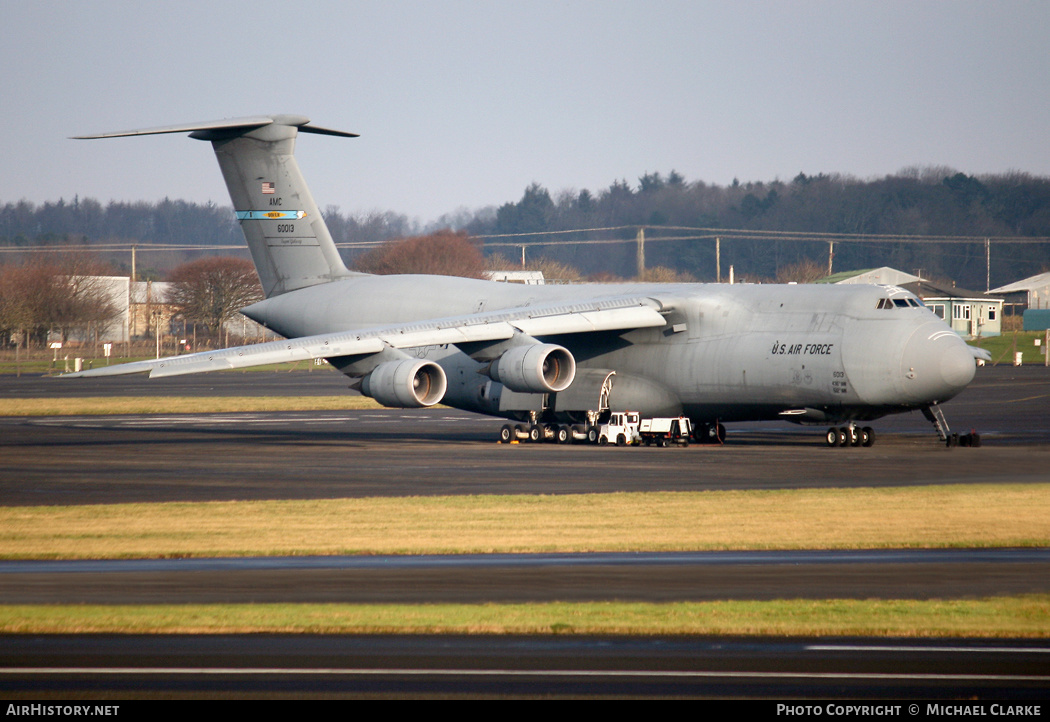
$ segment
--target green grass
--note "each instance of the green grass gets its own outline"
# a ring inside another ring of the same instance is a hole
[[[1046,339],[1043,331],[1037,332],[1004,332],[1001,336],[984,338],[967,342],[971,345],[980,347],[989,351],[992,356],[992,363],[1009,365],[1013,364],[1015,350],[1023,353],[1022,361],[1023,365],[1044,365],[1045,359],[1041,352],[1042,345],[1038,347],[1033,343],[1037,339]]]

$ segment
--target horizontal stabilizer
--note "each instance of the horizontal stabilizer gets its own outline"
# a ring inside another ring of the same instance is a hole
[[[163,126],[141,129],[108,132],[94,135],[74,136],[73,139],[96,139],[174,133],[188,133],[214,131],[244,132],[274,124],[295,126],[301,132],[348,137],[359,137],[357,134],[309,125],[310,120],[304,116],[277,115],[273,116],[255,116]]]

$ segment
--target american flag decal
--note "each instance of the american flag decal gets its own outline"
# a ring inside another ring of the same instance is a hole
[[[275,184],[272,182],[264,181],[261,186],[261,190],[263,194],[275,194]]]

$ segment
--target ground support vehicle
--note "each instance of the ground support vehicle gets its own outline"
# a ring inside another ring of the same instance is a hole
[[[647,446],[654,445],[662,447],[671,444],[677,444],[688,447],[692,432],[691,421],[686,417],[678,417],[676,418],[664,418],[642,419],[638,428],[638,434],[641,443]]]

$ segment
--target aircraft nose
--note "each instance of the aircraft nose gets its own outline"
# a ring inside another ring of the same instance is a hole
[[[974,378],[976,366],[973,354],[958,335],[941,324],[930,324],[919,327],[907,343],[902,354],[901,367],[905,389],[913,401],[944,401],[954,396],[966,387]]]

